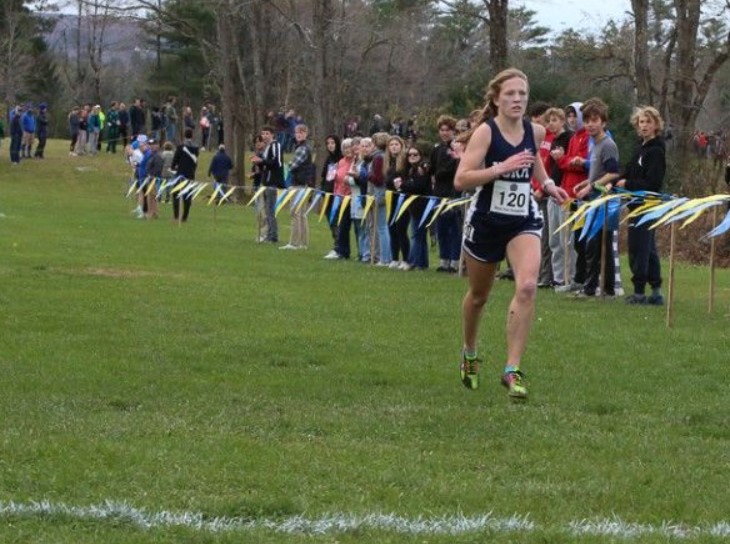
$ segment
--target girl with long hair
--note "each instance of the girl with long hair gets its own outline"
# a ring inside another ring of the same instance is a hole
[[[490,295],[499,262],[508,257],[515,275],[515,292],[509,306],[507,325],[507,358],[501,381],[512,399],[525,399],[527,395],[521,364],[533,318],[541,251],[540,239],[543,223],[537,204],[531,195],[530,181],[533,176],[542,187],[544,192],[562,203],[568,195],[550,179],[536,154],[545,136],[545,128],[524,119],[529,95],[528,76],[513,67],[501,72],[489,83],[482,117],[470,134],[455,177],[455,188],[462,191],[475,191],[466,217],[463,242],[468,278],[468,289],[462,303],[464,343],[460,368],[462,383],[469,389],[475,390],[479,384],[479,360],[477,356],[477,338],[479,321]]]

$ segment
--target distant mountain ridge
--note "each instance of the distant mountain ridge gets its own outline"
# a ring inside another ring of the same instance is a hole
[[[131,64],[135,56],[149,57],[153,54],[150,50],[149,35],[139,20],[130,18],[114,17],[106,22],[103,33],[103,58],[105,62],[121,62],[125,64]],[[53,29],[46,37],[49,48],[54,52],[76,58],[78,23],[78,16],[71,14],[47,14],[44,16],[53,17],[57,21]],[[81,16],[81,43],[82,55],[88,55],[86,50],[91,31],[93,20],[91,16]]]

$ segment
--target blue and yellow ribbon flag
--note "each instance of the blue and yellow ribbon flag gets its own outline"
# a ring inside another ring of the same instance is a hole
[[[680,229],[692,223],[706,211],[722,204],[730,202],[730,195],[722,194],[692,199],[685,197],[642,191],[633,192],[620,189],[615,189],[593,200],[585,202],[578,201],[578,207],[563,224],[554,230],[558,231],[570,226],[572,230],[581,229],[580,238],[589,240],[601,230],[606,214],[608,214],[608,223],[611,228],[616,228],[621,209],[629,204],[638,206],[628,213],[625,220],[637,218],[635,225],[650,224],[649,228],[653,229],[684,219]],[[730,211],[728,211],[722,221],[711,231],[703,236],[707,238],[722,235],[730,230]]]
[[[589,201],[576,201],[577,208],[564,223],[556,228],[556,232],[569,227],[574,231],[580,230],[579,238],[589,240],[595,236],[606,222],[613,229],[618,227],[621,210],[629,204],[634,208],[625,216],[624,221],[638,217],[636,224],[652,223],[649,228],[653,229],[683,220],[680,228],[684,228],[698,219],[704,212],[730,202],[730,194],[718,194],[700,198],[690,198],[646,191],[629,191],[615,187],[611,192],[602,192],[599,197]],[[290,187],[285,189],[278,189],[275,210],[276,215],[291,201],[291,210],[299,211],[307,206],[304,215],[308,216],[319,204],[319,222],[329,211],[328,222],[332,225],[340,225],[352,197],[339,195],[309,187]],[[385,194],[385,211],[388,224],[393,224],[402,217],[417,199],[426,199],[417,228],[430,227],[441,214],[460,206],[466,206],[473,197],[443,198],[419,195],[408,195],[387,190]],[[197,198],[210,184],[178,176],[165,180],[146,178],[142,180],[130,179],[126,197],[141,193],[147,195],[156,187],[158,200],[166,193],[177,198]],[[215,183],[207,205],[221,204],[230,198],[236,190],[247,190],[242,186]],[[730,211],[728,211],[718,225],[705,234],[704,238],[717,237],[730,231]],[[360,195],[364,200],[362,221],[363,225],[373,209],[375,198],[371,195]],[[256,190],[247,205],[252,205],[260,199],[267,188],[262,186]],[[395,206],[393,200],[397,194]]]

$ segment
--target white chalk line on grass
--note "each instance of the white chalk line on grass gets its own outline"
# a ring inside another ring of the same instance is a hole
[[[629,540],[646,535],[664,536],[680,539],[692,539],[704,536],[730,538],[730,521],[693,526],[669,522],[653,525],[626,522],[615,516],[609,519],[582,520],[570,522],[563,526],[551,526],[541,527],[526,516],[497,517],[489,513],[478,516],[465,516],[460,514],[448,516],[407,518],[393,514],[376,514],[360,515],[340,513],[327,514],[315,519],[301,515],[272,519],[250,519],[234,517],[209,517],[201,513],[160,511],[156,512],[134,507],[125,502],[105,501],[100,505],[74,506],[44,500],[27,502],[0,502],[0,517],[62,517],[87,520],[124,520],[144,529],[183,527],[206,532],[231,532],[261,529],[290,534],[321,534],[342,533],[360,530],[376,530],[412,535],[463,534],[481,532],[505,533],[509,532],[530,533],[542,530],[563,532],[569,534],[619,537]]]

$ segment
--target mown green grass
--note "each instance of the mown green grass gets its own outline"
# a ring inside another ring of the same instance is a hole
[[[715,313],[707,314],[707,269],[678,266],[674,328],[665,328],[663,309],[578,301],[541,290],[530,345],[524,361],[532,398],[524,405],[511,404],[497,382],[505,351],[504,320],[513,284],[499,281],[482,324],[483,388],[471,393],[459,384],[460,307],[465,281],[428,272],[406,273],[322,259],[332,244],[327,228],[311,217],[312,243],[307,252],[286,252],[255,242],[253,209],[229,205],[213,210],[197,199],[188,225],[176,226],[166,205],[158,222],[131,219],[132,201],[124,199],[128,171],[119,157],[68,158],[61,142],[52,142],[46,161],[27,161],[12,169],[4,156],[0,166],[0,452],[0,502],[41,501],[86,506],[112,500],[152,511],[199,512],[205,516],[280,519],[298,515],[393,513],[408,518],[460,514],[527,515],[539,528],[529,533],[474,533],[455,536],[403,535],[367,529],[340,534],[290,536],[264,530],[215,534],[180,527],[141,529],[125,519],[90,521],[59,515],[31,517],[5,515],[0,530],[2,542],[577,542],[612,541],[607,537],[576,537],[563,531],[572,520],[612,518],[658,526],[665,521],[697,526],[730,520],[726,493],[730,474],[730,395],[727,384],[730,277],[720,269]],[[282,213],[281,240],[288,237],[287,220]],[[657,535],[640,537],[641,542],[664,542]]]

